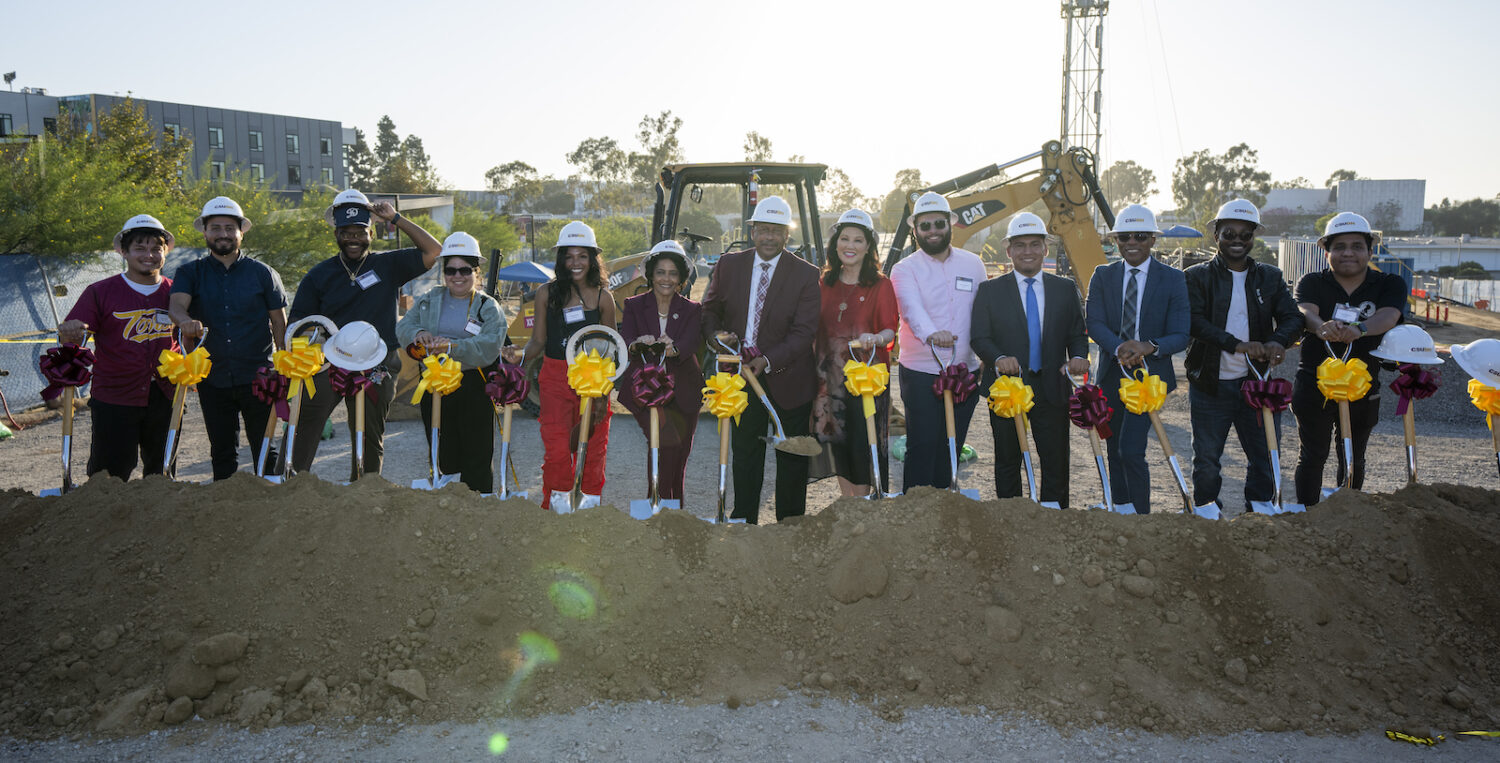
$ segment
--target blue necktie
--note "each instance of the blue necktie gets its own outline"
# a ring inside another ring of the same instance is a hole
[[[1027,287],[1026,298],[1026,316],[1029,344],[1029,368],[1034,373],[1040,372],[1042,360],[1041,337],[1041,317],[1034,287],[1036,278],[1026,278]]]

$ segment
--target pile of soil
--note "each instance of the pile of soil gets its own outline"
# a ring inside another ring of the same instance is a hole
[[[276,487],[243,474],[211,486],[97,479],[67,497],[42,499],[14,490],[0,496],[0,573],[8,586],[0,617],[0,735],[50,737],[72,733],[139,734],[198,716],[246,727],[382,719],[434,721],[565,711],[599,700],[745,704],[793,691],[869,702],[887,719],[926,705],[1023,712],[1061,726],[1105,725],[1182,733],[1217,733],[1248,729],[1344,732],[1383,727],[1470,729],[1500,724],[1500,518],[1497,492],[1446,485],[1412,487],[1391,495],[1338,494],[1307,514],[1212,522],[1176,514],[1128,517],[1100,512],[1046,510],[1023,500],[978,503],[927,488],[889,501],[842,500],[818,514],[772,527],[717,526],[677,511],[641,523],[608,506],[562,517],[517,500],[503,504],[453,487],[425,494],[371,478],[346,488],[303,475]]]

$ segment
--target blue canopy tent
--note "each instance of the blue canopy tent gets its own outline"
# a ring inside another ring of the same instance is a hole
[[[494,273],[495,281],[515,281],[527,283],[544,283],[552,281],[555,276],[554,271],[551,267],[528,261],[515,263],[500,269]]]
[[[1205,237],[1203,233],[1189,226],[1178,224],[1165,229],[1162,234],[1162,237],[1169,238],[1200,238]]]

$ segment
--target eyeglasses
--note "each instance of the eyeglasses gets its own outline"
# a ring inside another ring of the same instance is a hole
[[[1134,233],[1121,233],[1115,234],[1116,239],[1122,242],[1129,241],[1144,242],[1153,240],[1155,237],[1155,233],[1136,232]]]
[[[948,226],[948,221],[943,219],[919,223],[917,226],[920,231],[925,232],[935,230],[945,230]]]
[[[472,274],[474,269],[471,267],[444,267],[444,273],[448,276],[467,276]]]
[[[1237,233],[1228,230],[1224,230],[1217,233],[1218,237],[1228,242],[1236,242],[1234,241],[1247,242],[1253,240],[1254,236],[1254,231],[1244,231]]]

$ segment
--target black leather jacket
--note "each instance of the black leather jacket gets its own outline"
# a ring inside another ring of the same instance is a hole
[[[1225,329],[1231,301],[1232,273],[1216,255],[1208,262],[1192,266],[1185,271],[1191,318],[1191,338],[1184,363],[1189,382],[1201,391],[1214,395],[1219,380],[1220,352],[1233,352],[1240,341]],[[1279,268],[1251,260],[1249,264],[1245,282],[1250,341],[1279,343],[1288,349],[1296,344],[1304,327],[1304,319],[1296,304]]]

